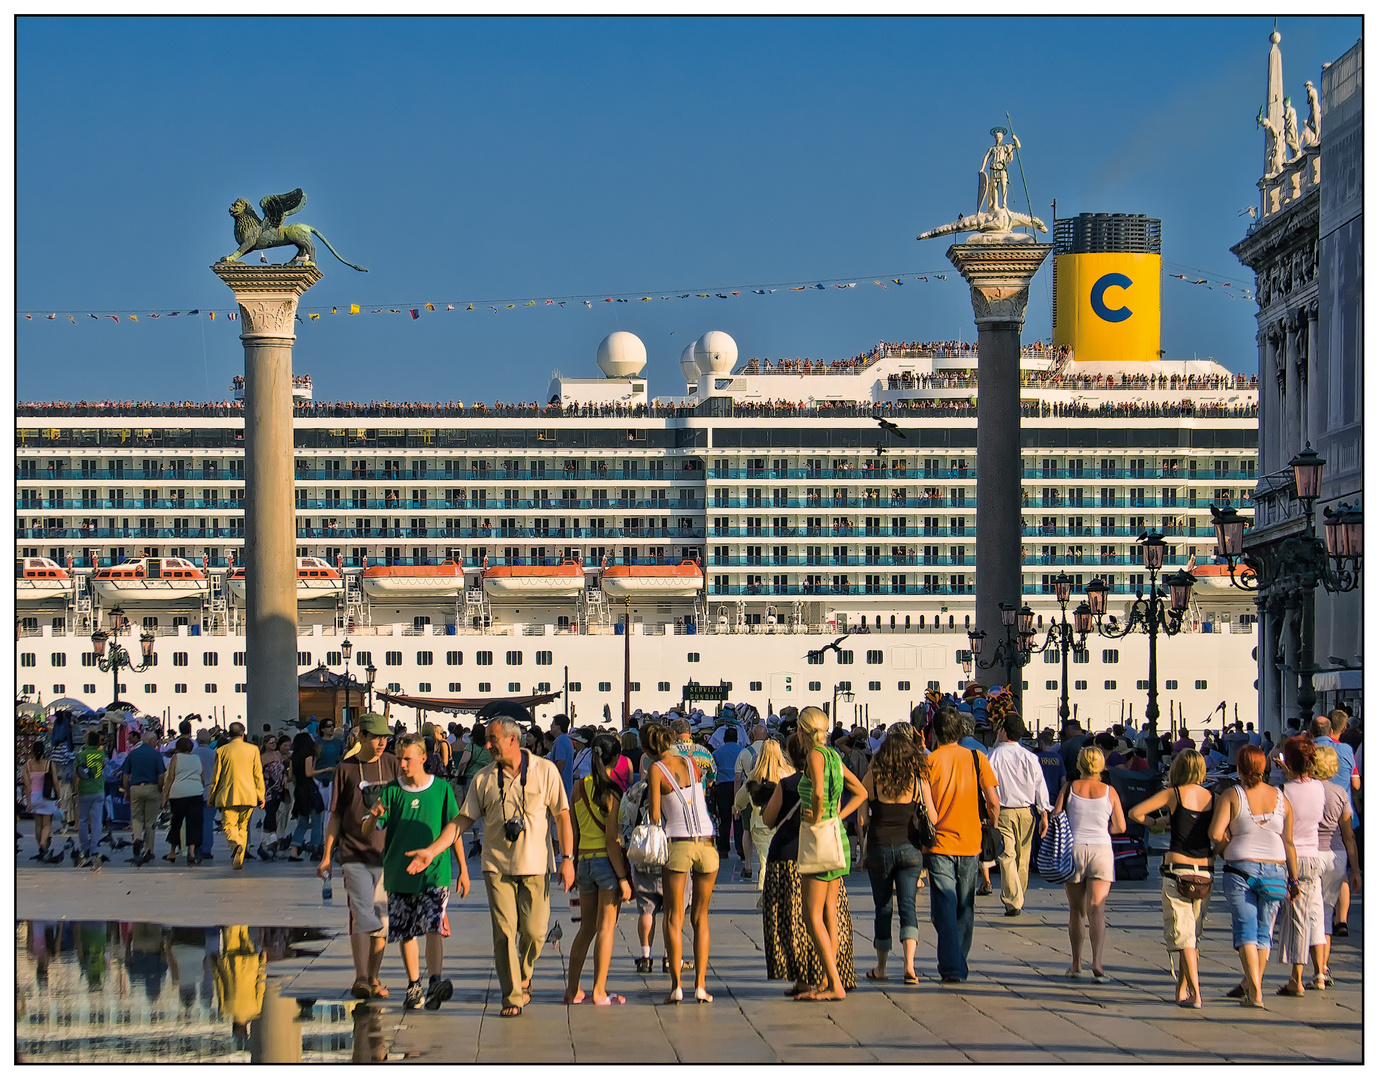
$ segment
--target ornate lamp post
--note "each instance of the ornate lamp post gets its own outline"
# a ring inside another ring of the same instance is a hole
[[[1074,578],[1061,571],[1053,582],[1055,596],[1060,606],[1060,620],[1051,624],[1042,645],[1034,647],[1033,611],[1026,606],[1018,613],[1017,620],[1019,629],[1018,642],[1026,663],[1033,654],[1057,649],[1061,660],[1060,731],[1070,718],[1068,686],[1068,659],[1070,651],[1085,651],[1086,638],[1091,629],[1092,610],[1083,602],[1074,610],[1074,624],[1070,627],[1066,615]]]
[[[368,711],[373,712],[373,691],[377,670],[371,659],[366,669],[368,697]]]
[[[1118,629],[1113,625],[1103,625],[1109,588],[1098,578],[1087,586],[1088,625],[1095,618],[1097,633],[1107,637],[1120,639],[1139,628],[1147,632],[1149,639],[1148,699],[1145,712],[1147,753],[1151,769],[1158,770],[1160,759],[1157,735],[1158,703],[1157,638],[1159,633],[1174,635],[1183,630],[1183,618],[1189,606],[1195,577],[1185,571],[1178,571],[1166,578],[1167,594],[1159,587],[1158,580],[1167,546],[1161,533],[1148,531],[1139,538],[1143,548],[1143,562],[1150,575],[1148,595],[1139,589],[1123,626]]]
[[[114,673],[114,694],[112,704],[119,702],[120,686],[119,672],[123,668],[136,673],[145,671],[156,663],[153,648],[155,636],[149,629],[140,635],[142,663],[135,665],[128,652],[119,642],[121,624],[125,615],[121,607],[110,609],[111,628],[110,633],[97,629],[91,637],[96,664],[101,671]]]
[[[968,632],[970,652],[977,670],[989,670],[1000,667],[1005,670],[1005,683],[1018,702],[1022,696],[1019,688],[1015,687],[1015,672],[1029,663],[1030,655],[1028,636],[1032,633],[1033,612],[1026,606],[1021,612],[1012,604],[1001,601],[999,605],[1005,640],[997,642],[995,654],[987,662],[980,659],[986,635],[985,630],[972,630]],[[1029,612],[1030,628],[1018,627],[1023,612]]]
[[[1244,551],[1245,521],[1232,506],[1210,507],[1216,535],[1216,555],[1226,558],[1232,586],[1260,593],[1259,605],[1267,594],[1299,612],[1298,648],[1299,664],[1298,708],[1309,715],[1317,699],[1313,685],[1315,636],[1315,591],[1319,586],[1334,595],[1358,588],[1362,556],[1363,511],[1346,503],[1324,510],[1324,540],[1316,535],[1314,507],[1318,501],[1325,461],[1308,445],[1291,460],[1295,493],[1304,506],[1305,532],[1287,537],[1275,545],[1249,552]]]
[[[347,637],[341,642],[341,649],[345,670],[345,692],[344,715],[342,719],[341,728],[349,722],[350,712],[350,661],[353,649],[353,645]]]
[[[833,689],[832,704],[830,716],[831,723],[838,724],[836,709],[837,703],[840,696],[847,702],[854,700],[854,693],[849,689],[844,689],[843,683],[836,683]]]

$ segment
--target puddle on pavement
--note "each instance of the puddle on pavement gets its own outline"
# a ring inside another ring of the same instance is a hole
[[[365,1003],[292,998],[273,968],[284,961],[319,954],[332,935],[308,928],[230,926],[198,928],[122,922],[33,921],[16,923],[16,1061],[31,1063],[290,1063],[388,1061],[395,1023]]]

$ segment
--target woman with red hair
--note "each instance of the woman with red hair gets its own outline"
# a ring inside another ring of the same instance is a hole
[[[1316,747],[1311,735],[1304,734],[1286,739],[1283,749],[1283,759],[1287,780],[1282,790],[1292,809],[1292,839],[1298,862],[1299,891],[1282,912],[1281,943],[1281,961],[1292,968],[1290,980],[1276,992],[1282,996],[1303,997],[1303,969],[1310,952],[1317,979],[1324,980],[1326,943],[1321,878],[1324,866],[1319,845],[1319,827],[1326,810],[1325,783],[1312,777]]]
[[[1231,911],[1233,945],[1239,956],[1245,978],[1228,996],[1240,998],[1243,1006],[1263,1008],[1262,975],[1271,947],[1275,921],[1281,902],[1300,893],[1297,856],[1293,846],[1293,814],[1284,793],[1263,783],[1267,760],[1261,749],[1247,744],[1238,750],[1237,769],[1240,783],[1218,800],[1208,836],[1224,859],[1223,891]]]

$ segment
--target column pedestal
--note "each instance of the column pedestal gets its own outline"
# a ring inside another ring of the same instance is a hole
[[[244,554],[246,597],[246,725],[256,732],[264,722],[276,726],[299,719],[297,670],[296,537],[294,490],[294,446],[292,396],[292,349],[296,311],[300,297],[323,276],[314,266],[249,266],[237,263],[218,263],[211,268],[234,292],[240,311],[245,362],[245,537]]]
[[[1022,604],[1021,493],[1020,335],[1024,320],[1030,282],[1053,247],[1028,241],[1022,234],[980,233],[968,241],[950,247],[946,256],[969,284],[978,336],[978,372],[976,600],[975,629],[985,630],[989,641],[1003,635],[999,604]],[[1018,702],[1022,695],[1018,679],[1011,688]]]

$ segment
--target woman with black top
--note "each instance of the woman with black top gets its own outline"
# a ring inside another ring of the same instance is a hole
[[[296,862],[303,861],[300,850],[310,829],[311,850],[317,851],[323,847],[322,816],[325,809],[323,797],[315,778],[318,775],[330,773],[329,769],[319,770],[315,768],[316,743],[309,733],[301,732],[295,737],[292,748],[291,767],[293,783],[292,815],[297,821],[288,858]]]
[[[786,742],[786,756],[796,771],[780,780],[760,815],[765,825],[775,830],[766,859],[763,910],[764,937],[768,979],[791,979],[793,984],[784,994],[793,997],[825,986],[826,968],[816,951],[805,926],[801,908],[800,877],[797,868],[799,833],[799,805],[798,786],[810,752],[810,743],[796,732]],[[855,990],[853,928],[844,879],[839,881],[838,905],[839,949],[836,963],[844,989]]]
[[[1176,974],[1175,998],[1182,1008],[1202,1009],[1202,1002],[1198,978],[1198,954],[1210,892],[1213,860],[1209,832],[1215,800],[1212,792],[1202,785],[1206,775],[1206,760],[1196,750],[1184,749],[1174,758],[1168,775],[1169,786],[1129,810],[1128,818],[1142,825],[1149,814],[1167,811],[1169,818],[1170,846],[1162,864],[1162,901],[1165,943],[1173,958]]]
[[[864,862],[870,879],[875,909],[875,930],[876,966],[865,974],[869,981],[886,981],[886,961],[892,945],[891,929],[894,897],[898,897],[901,941],[904,953],[904,984],[918,985],[914,962],[919,936],[916,896],[924,855],[909,840],[909,826],[922,788],[927,786],[922,763],[911,735],[890,733],[880,745],[862,782],[868,799],[858,811],[863,841]]]

